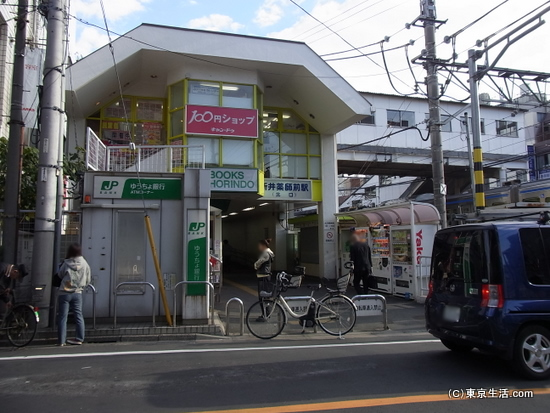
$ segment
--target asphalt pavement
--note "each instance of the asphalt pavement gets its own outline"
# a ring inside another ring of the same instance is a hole
[[[274,412],[336,411],[364,412],[463,412],[505,413],[523,410],[531,412],[546,411],[550,402],[550,382],[529,382],[515,375],[502,360],[476,352],[465,355],[453,354],[427,335],[376,337],[355,333],[343,340],[323,335],[281,338],[265,341],[248,338],[206,338],[194,342],[90,344],[79,347],[31,347],[21,350],[0,349],[0,392],[2,411],[89,412],[143,413],[148,412],[212,412],[229,411],[263,413]],[[491,388],[499,394],[506,388],[510,397],[515,389],[534,389],[533,398],[477,398],[484,393],[489,396]],[[475,398],[467,399],[467,389],[475,389]],[[451,400],[449,393],[452,389],[457,400]]]

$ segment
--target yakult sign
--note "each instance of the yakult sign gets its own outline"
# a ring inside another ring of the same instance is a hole
[[[186,134],[217,136],[225,136],[251,138],[258,138],[258,111],[254,109],[248,109],[191,105],[186,106],[185,128]]]

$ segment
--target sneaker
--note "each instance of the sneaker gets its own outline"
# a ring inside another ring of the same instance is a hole
[[[254,321],[259,322],[264,322],[266,321],[264,317],[262,316],[260,316]]]
[[[83,343],[84,342],[74,339],[69,339],[68,341],[67,339],[67,344],[74,345],[82,345]]]
[[[56,344],[56,346],[62,347],[67,346],[65,345],[67,344],[63,343],[58,344],[60,343]]]

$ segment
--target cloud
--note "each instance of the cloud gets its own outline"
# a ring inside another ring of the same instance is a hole
[[[279,0],[264,0],[264,1],[258,10],[257,10],[253,21],[260,27],[268,27],[273,25],[279,22],[285,13],[283,7],[283,1]]]
[[[85,26],[71,18],[69,31],[71,55],[78,57],[85,56],[108,43],[108,37],[105,31],[88,26]],[[111,23],[117,22],[133,14],[145,11],[147,4],[154,0],[104,0],[105,12],[110,28],[116,32],[116,28],[112,27]],[[104,26],[102,9],[99,0],[72,0],[70,13],[80,18],[89,19],[102,27]]]
[[[201,29],[215,31],[231,31],[235,32],[238,31],[244,27],[244,25],[233,20],[233,18],[229,16],[220,14],[212,14],[198,18],[191,20],[188,24],[190,28]]]
[[[146,4],[152,2],[152,0],[104,0],[104,3],[106,15],[109,22],[119,20],[129,15],[146,10]],[[100,2],[97,0],[73,0],[71,3],[71,14],[74,14],[80,17],[88,17],[103,18]]]
[[[194,0],[189,0],[189,4],[192,5],[197,5],[198,3],[198,1]]]

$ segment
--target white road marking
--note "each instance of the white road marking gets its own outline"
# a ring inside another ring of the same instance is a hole
[[[283,346],[255,347],[235,347],[195,349],[152,350],[109,352],[77,353],[70,353],[38,355],[4,357],[0,357],[0,361],[36,360],[55,359],[78,358],[122,356],[151,355],[181,354],[194,353],[215,353],[234,352],[257,351],[297,350],[306,349],[336,348],[347,347],[360,347],[390,345],[418,344],[435,343],[440,343],[440,340],[411,340],[407,341],[370,342],[366,343],[347,343],[331,344],[309,345]]]

